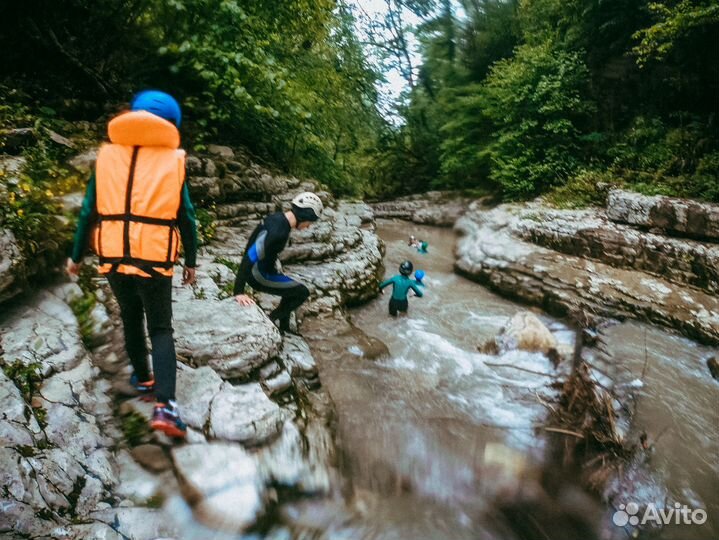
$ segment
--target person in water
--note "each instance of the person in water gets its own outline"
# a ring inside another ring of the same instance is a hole
[[[381,291],[391,284],[393,287],[392,296],[389,302],[389,314],[396,317],[399,311],[405,313],[408,311],[408,302],[407,297],[410,289],[414,291],[415,295],[419,297],[423,297],[423,292],[416,282],[409,277],[412,273],[413,269],[413,264],[409,261],[403,261],[399,267],[399,274],[392,277],[383,282],[379,286]]]
[[[425,272],[423,270],[419,269],[417,270],[416,270],[414,275],[415,277],[415,283],[420,286],[425,287],[425,282],[424,284],[423,280],[425,276]]]
[[[285,212],[277,212],[265,217],[254,230],[247,243],[240,267],[235,280],[234,294],[238,303],[243,306],[255,304],[254,300],[245,294],[245,287],[248,283],[252,289],[281,297],[280,305],[270,313],[269,317],[272,321],[276,321],[281,332],[286,333],[290,331],[290,313],[299,307],[309,296],[309,290],[305,285],[277,271],[276,262],[279,254],[285,247],[292,229],[303,230],[319,219],[323,210],[323,204],[316,194],[306,191],[296,196],[291,203],[291,209]]]
[[[163,92],[148,90],[135,95],[130,110],[113,118],[108,125],[109,143],[103,144],[98,153],[95,169],[89,181],[79,217],[72,254],[67,263],[67,272],[72,276],[78,275],[85,250],[90,243],[99,257],[99,272],[106,276],[119,305],[124,331],[125,347],[134,371],[129,381],[139,394],[154,395],[156,401],[150,426],[172,437],[185,437],[186,429],[175,404],[176,358],[172,324],[172,275],[181,239],[185,258],[183,285],[195,282],[197,239],[195,214],[185,177],[185,153],[180,147],[181,108],[173,97]],[[154,373],[148,369],[145,322],[152,346],[152,364]]]
[[[419,240],[416,245],[418,253],[424,254],[428,253],[428,242],[420,240]]]
[[[409,237],[408,244],[409,247],[418,248],[420,245],[417,239],[414,235],[410,235]]]

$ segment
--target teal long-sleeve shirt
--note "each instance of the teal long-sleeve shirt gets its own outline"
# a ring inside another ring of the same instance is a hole
[[[412,289],[418,297],[422,297],[423,293],[415,280],[403,275],[399,274],[386,280],[379,285],[380,289],[383,289],[391,284],[393,285],[392,298],[396,300],[406,300],[409,290]]]
[[[91,227],[97,220],[98,215],[96,205],[96,182],[94,171],[90,177],[80,212],[77,228],[75,235],[71,257],[74,262],[80,262],[87,248]],[[182,243],[184,248],[185,266],[193,268],[196,266],[196,257],[198,241],[195,210],[190,198],[189,190],[186,181],[182,189],[180,206],[177,219]]]

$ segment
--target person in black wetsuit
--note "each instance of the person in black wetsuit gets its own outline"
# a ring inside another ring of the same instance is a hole
[[[277,321],[281,333],[289,332],[290,313],[300,306],[309,296],[309,290],[304,284],[276,271],[276,263],[279,253],[285,248],[292,228],[303,230],[319,219],[324,206],[316,194],[304,191],[292,200],[291,210],[284,212],[277,212],[269,215],[255,228],[248,241],[234,285],[234,294],[238,303],[245,306],[254,304],[254,300],[243,292],[247,283],[252,289],[281,297],[280,305],[268,315],[272,321]]]

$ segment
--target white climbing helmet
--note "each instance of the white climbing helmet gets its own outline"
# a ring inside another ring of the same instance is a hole
[[[303,192],[294,197],[291,202],[293,211],[299,221],[315,221],[319,219],[323,210],[323,204],[320,198],[315,193],[309,192]]]

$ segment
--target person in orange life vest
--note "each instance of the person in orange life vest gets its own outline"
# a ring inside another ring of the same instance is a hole
[[[134,371],[130,382],[140,394],[155,394],[156,403],[150,427],[173,437],[184,437],[186,429],[175,404],[176,356],[173,337],[171,293],[173,268],[178,255],[180,239],[184,247],[185,261],[182,284],[192,284],[195,280],[197,241],[195,213],[185,179],[185,152],[179,149],[181,110],[174,98],[164,92],[149,90],[136,95],[131,104],[131,111],[119,114],[108,123],[109,142],[100,147],[94,172],[89,180],[78,223],[72,254],[67,263],[67,274],[77,275],[87,246],[91,243],[99,258],[99,272],[106,276],[119,305],[124,329],[126,349]],[[152,346],[153,375],[148,368],[145,332],[145,318]]]

